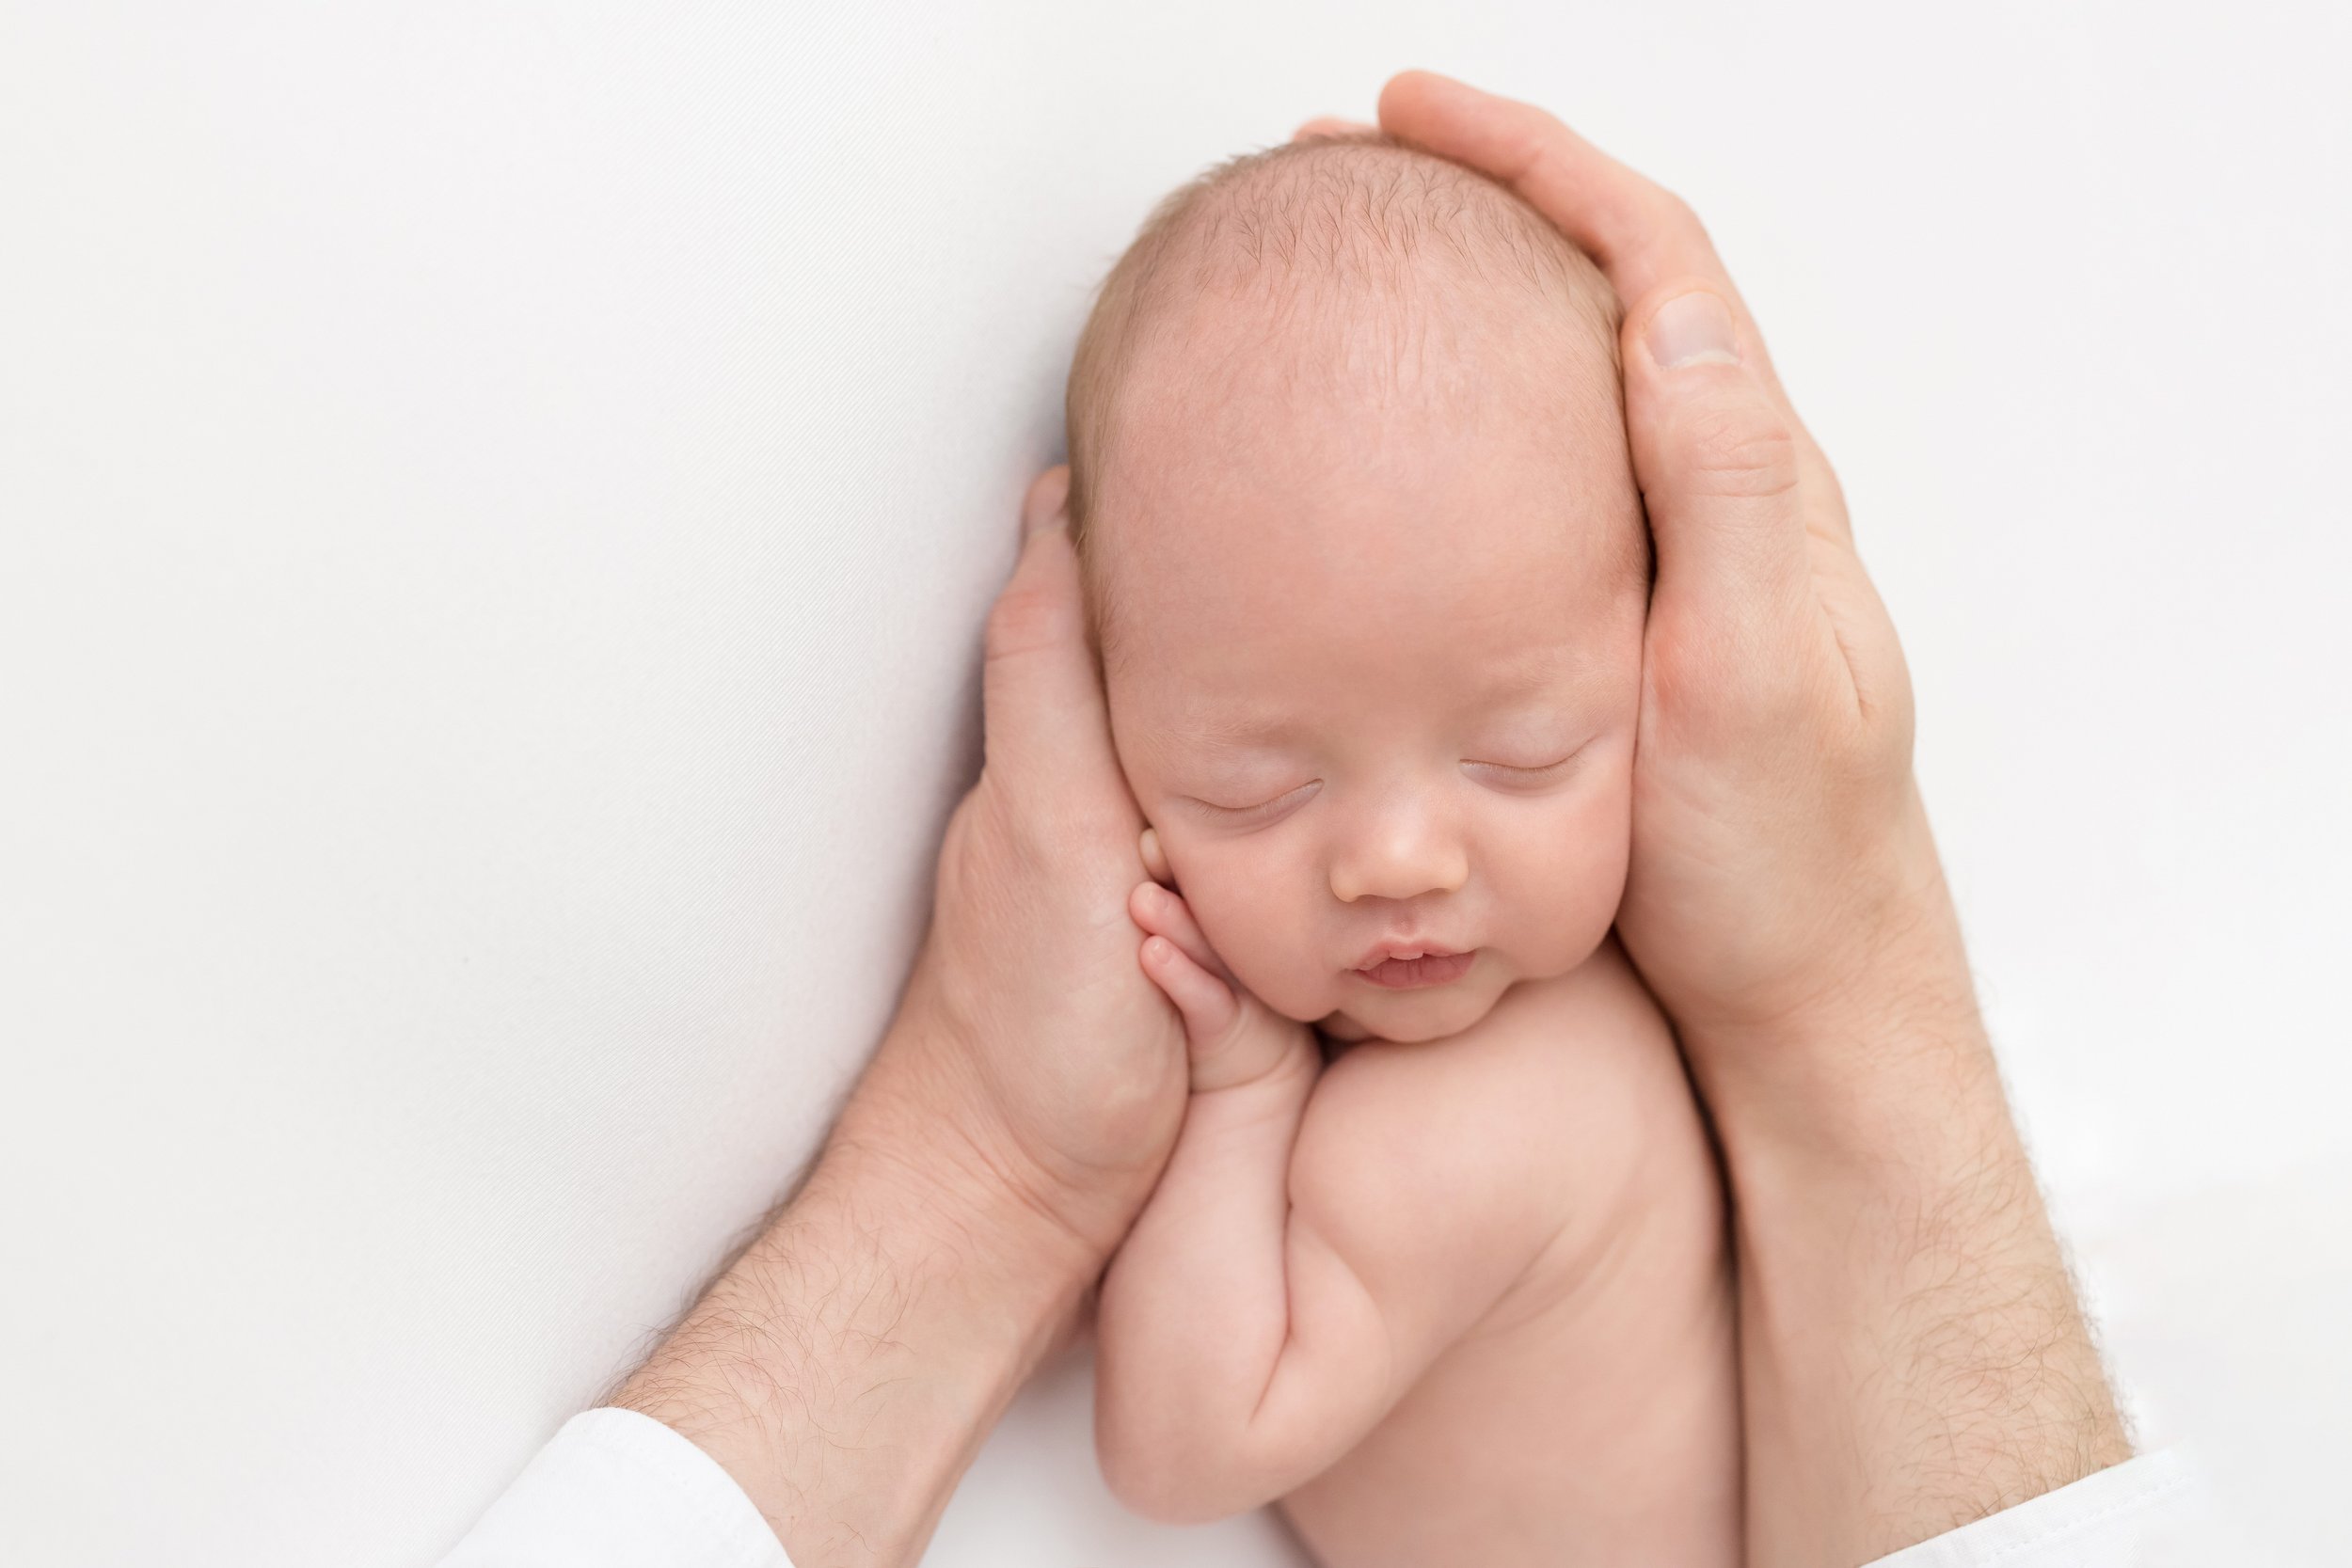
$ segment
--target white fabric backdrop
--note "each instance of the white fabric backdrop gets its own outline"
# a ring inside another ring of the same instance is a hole
[[[32,1564],[422,1564],[452,1540],[563,1418],[607,1387],[792,1172],[884,1020],[919,928],[934,832],[973,762],[977,626],[1010,555],[1017,495],[1057,447],[1059,378],[1091,284],[1166,186],[1317,111],[1364,113],[1388,71],[1421,63],[1545,103],[1691,198],[1708,219],[1850,489],[1867,551],[1907,637],[1925,714],[1920,759],[2017,1099],[2148,1434],[2197,1433],[2288,1563],[2352,1559],[2345,1526],[2293,1489],[2342,1477],[2352,1157],[2345,1153],[2346,637],[2347,29],[2343,8],[1996,3],[1965,7],[1320,3],[670,8],[558,4],[185,8],[6,3],[0,17],[0,1196],[10,1417],[0,1433],[0,1558]],[[940,1564],[1282,1563],[1266,1520],[1179,1533],[1123,1519],[1092,1473],[1083,1360],[1053,1369],[985,1454],[938,1537]]]

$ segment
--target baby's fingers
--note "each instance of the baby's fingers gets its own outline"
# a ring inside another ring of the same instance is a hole
[[[1230,981],[1231,976],[1207,942],[1182,896],[1153,881],[1138,884],[1130,896],[1130,914],[1137,926],[1148,934],[1161,937],[1181,950],[1193,963],[1216,977]]]
[[[1201,967],[1166,936],[1154,935],[1145,940],[1139,957],[1148,976],[1166,993],[1180,1011],[1196,1061],[1228,1037],[1240,1019],[1240,1005],[1232,989]]]
[[[1188,1047],[1190,1088],[1197,1095],[1242,1087],[1261,1082],[1285,1066],[1312,1063],[1315,1053],[1303,1028],[1275,1018],[1245,991],[1206,971],[1166,937],[1154,935],[1144,942],[1139,958],[1148,976],[1167,994],[1182,1015]]]
[[[1214,954],[1181,895],[1152,881],[1138,885],[1130,898],[1130,913],[1147,934],[1139,954],[1140,966],[1180,1011],[1186,1036],[1193,1092],[1205,1093],[1255,1083],[1295,1057],[1312,1059],[1311,1042],[1303,1028],[1270,1013],[1237,983]]]
[[[1169,886],[1174,885],[1174,879],[1154,828],[1148,826],[1141,832],[1139,844],[1140,854],[1148,875],[1153,881]]]

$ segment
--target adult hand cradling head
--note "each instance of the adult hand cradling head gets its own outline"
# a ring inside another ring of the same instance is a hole
[[[1856,555],[1842,492],[1772,369],[1761,337],[1697,218],[1682,201],[1602,154],[1545,112],[1418,71],[1392,79],[1379,101],[1383,131],[1505,181],[1597,261],[1621,296],[1629,438],[1658,554],[1634,778],[1632,861],[1618,930],[1677,1027],[1722,1139],[1737,1212],[1752,1561],[1861,1561],[2119,1462],[2129,1449],[2004,1099],[1912,768],[1912,692],[1895,632]]]

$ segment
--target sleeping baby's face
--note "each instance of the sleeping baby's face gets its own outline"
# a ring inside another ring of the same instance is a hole
[[[1278,1012],[1347,1034],[1425,1041],[1469,1027],[1516,981],[1561,974],[1588,958],[1612,924],[1625,878],[1647,562],[1605,320],[1457,279],[1422,298],[1357,311],[1343,287],[1314,286],[1281,309],[1254,293],[1208,291],[1170,303],[1122,374],[1116,433],[1089,479],[1088,564],[1119,758],[1203,932],[1239,981]]]

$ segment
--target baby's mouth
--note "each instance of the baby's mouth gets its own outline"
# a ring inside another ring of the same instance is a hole
[[[1411,953],[1391,955],[1351,972],[1370,984],[1391,990],[1412,990],[1449,984],[1465,976],[1475,961],[1475,953],[1452,953],[1430,947]]]

